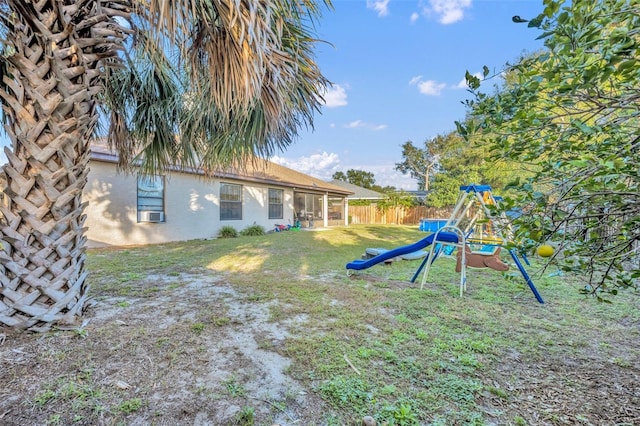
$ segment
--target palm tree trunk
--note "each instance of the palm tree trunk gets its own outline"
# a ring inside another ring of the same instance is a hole
[[[127,14],[126,1],[72,0],[16,0],[7,2],[13,13],[3,17],[10,30],[2,83],[4,87],[0,94],[8,121],[6,129],[12,141],[13,150],[5,149],[8,160],[1,173],[6,201],[0,205],[0,241],[4,247],[0,252],[0,324],[37,331],[46,331],[54,324],[74,324],[86,305],[88,285],[87,281],[82,192],[87,181],[89,144],[98,116],[95,99],[101,88],[103,66],[114,59],[127,31],[112,20],[114,14]]]

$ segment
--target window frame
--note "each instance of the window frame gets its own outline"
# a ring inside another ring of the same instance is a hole
[[[136,177],[136,202],[137,222],[166,222],[165,210],[166,204],[166,179],[164,175],[150,175],[138,174]],[[155,213],[160,213],[160,220],[154,220],[144,219],[143,215],[148,212]],[[144,190],[144,179],[148,181],[152,179],[155,181],[151,185],[147,185],[148,189]],[[160,200],[156,203],[149,203],[150,200]],[[142,202],[147,199],[147,203]],[[154,189],[157,185],[159,188]]]
[[[268,188],[268,219],[284,219],[284,190],[276,188]],[[279,198],[279,201],[275,202],[271,202],[273,198]],[[276,193],[279,194],[278,197],[272,197],[272,193]],[[278,210],[278,212],[274,214],[274,210]]]
[[[219,194],[220,200],[220,221],[242,220],[243,212],[243,184],[238,184],[225,182],[221,182]],[[238,200],[223,199],[225,195],[234,195],[230,193],[224,194],[224,188],[228,187],[239,188]],[[239,208],[239,214],[233,215],[235,214],[226,215],[226,213],[232,212]]]

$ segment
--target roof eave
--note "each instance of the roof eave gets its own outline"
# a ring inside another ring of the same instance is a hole
[[[342,191],[331,188],[327,188],[320,186],[281,181],[272,179],[255,177],[226,172],[216,172],[212,176],[222,179],[227,179],[257,183],[271,184],[271,185],[289,188],[296,190],[305,190],[320,193],[338,194],[345,197],[354,193],[346,190]],[[116,155],[107,153],[92,151],[89,159],[97,161],[116,164],[118,160]],[[168,169],[173,172],[179,172],[203,176],[207,175],[201,169],[188,169],[176,166],[170,166]]]

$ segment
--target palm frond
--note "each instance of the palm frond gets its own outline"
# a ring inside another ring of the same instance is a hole
[[[297,138],[299,128],[312,126],[314,114],[320,110],[322,92],[328,83],[315,62],[313,47],[318,41],[311,36],[315,20],[319,15],[319,6],[311,0],[186,0],[180,1],[138,0],[135,25],[139,35],[130,46],[128,70],[111,72],[107,98],[112,117],[110,140],[120,154],[121,166],[126,167],[136,159],[148,173],[154,173],[173,164],[213,171],[224,165],[239,164],[255,156],[266,157],[289,146]]]
[[[176,72],[176,66],[161,48],[151,49],[147,43],[138,43],[132,47],[131,55],[127,56],[127,65],[124,69],[110,70],[106,82],[108,90],[104,92],[104,104],[111,117],[108,138],[109,145],[119,153],[119,167],[126,171],[133,165],[142,166],[145,172],[154,174],[172,164],[196,165],[191,152],[186,156],[180,153],[175,141],[179,133],[180,121],[184,90],[180,76]]]

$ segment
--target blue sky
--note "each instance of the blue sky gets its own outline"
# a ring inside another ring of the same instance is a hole
[[[272,160],[294,169],[328,180],[336,170],[360,169],[374,173],[376,183],[383,186],[390,185],[405,189],[418,189],[415,180],[394,171],[395,163],[402,162],[401,145],[409,140],[419,145],[429,138],[455,130],[454,121],[464,119],[465,109],[461,102],[469,97],[464,80],[465,72],[479,73],[484,65],[497,72],[508,62],[514,62],[524,53],[537,51],[542,47],[538,31],[512,22],[513,15],[529,18],[538,15],[544,8],[541,0],[334,0],[334,10],[325,12],[318,28],[319,38],[334,45],[318,45],[317,61],[324,75],[334,84],[326,96],[326,104],[314,121],[314,131],[302,131],[297,142]]]
[[[401,162],[401,145],[408,140],[418,144],[439,134],[445,134],[455,129],[454,121],[464,119],[465,109],[461,102],[469,97],[463,82],[465,71],[478,74],[484,65],[497,72],[508,62],[513,62],[524,53],[538,50],[543,44],[535,38],[540,34],[525,24],[514,24],[511,19],[515,14],[529,19],[543,10],[542,0],[333,0],[334,10],[326,10],[318,24],[318,38],[329,42],[317,44],[317,61],[323,73],[333,84],[327,91],[322,113],[315,116],[313,131],[302,130],[297,142],[272,159],[278,163],[328,181],[334,172],[358,169],[374,173],[377,184],[394,186],[405,189],[416,189],[417,185],[413,179],[394,171],[395,163]],[[0,163],[6,162],[4,154],[0,152]],[[8,143],[2,134],[0,142]]]

